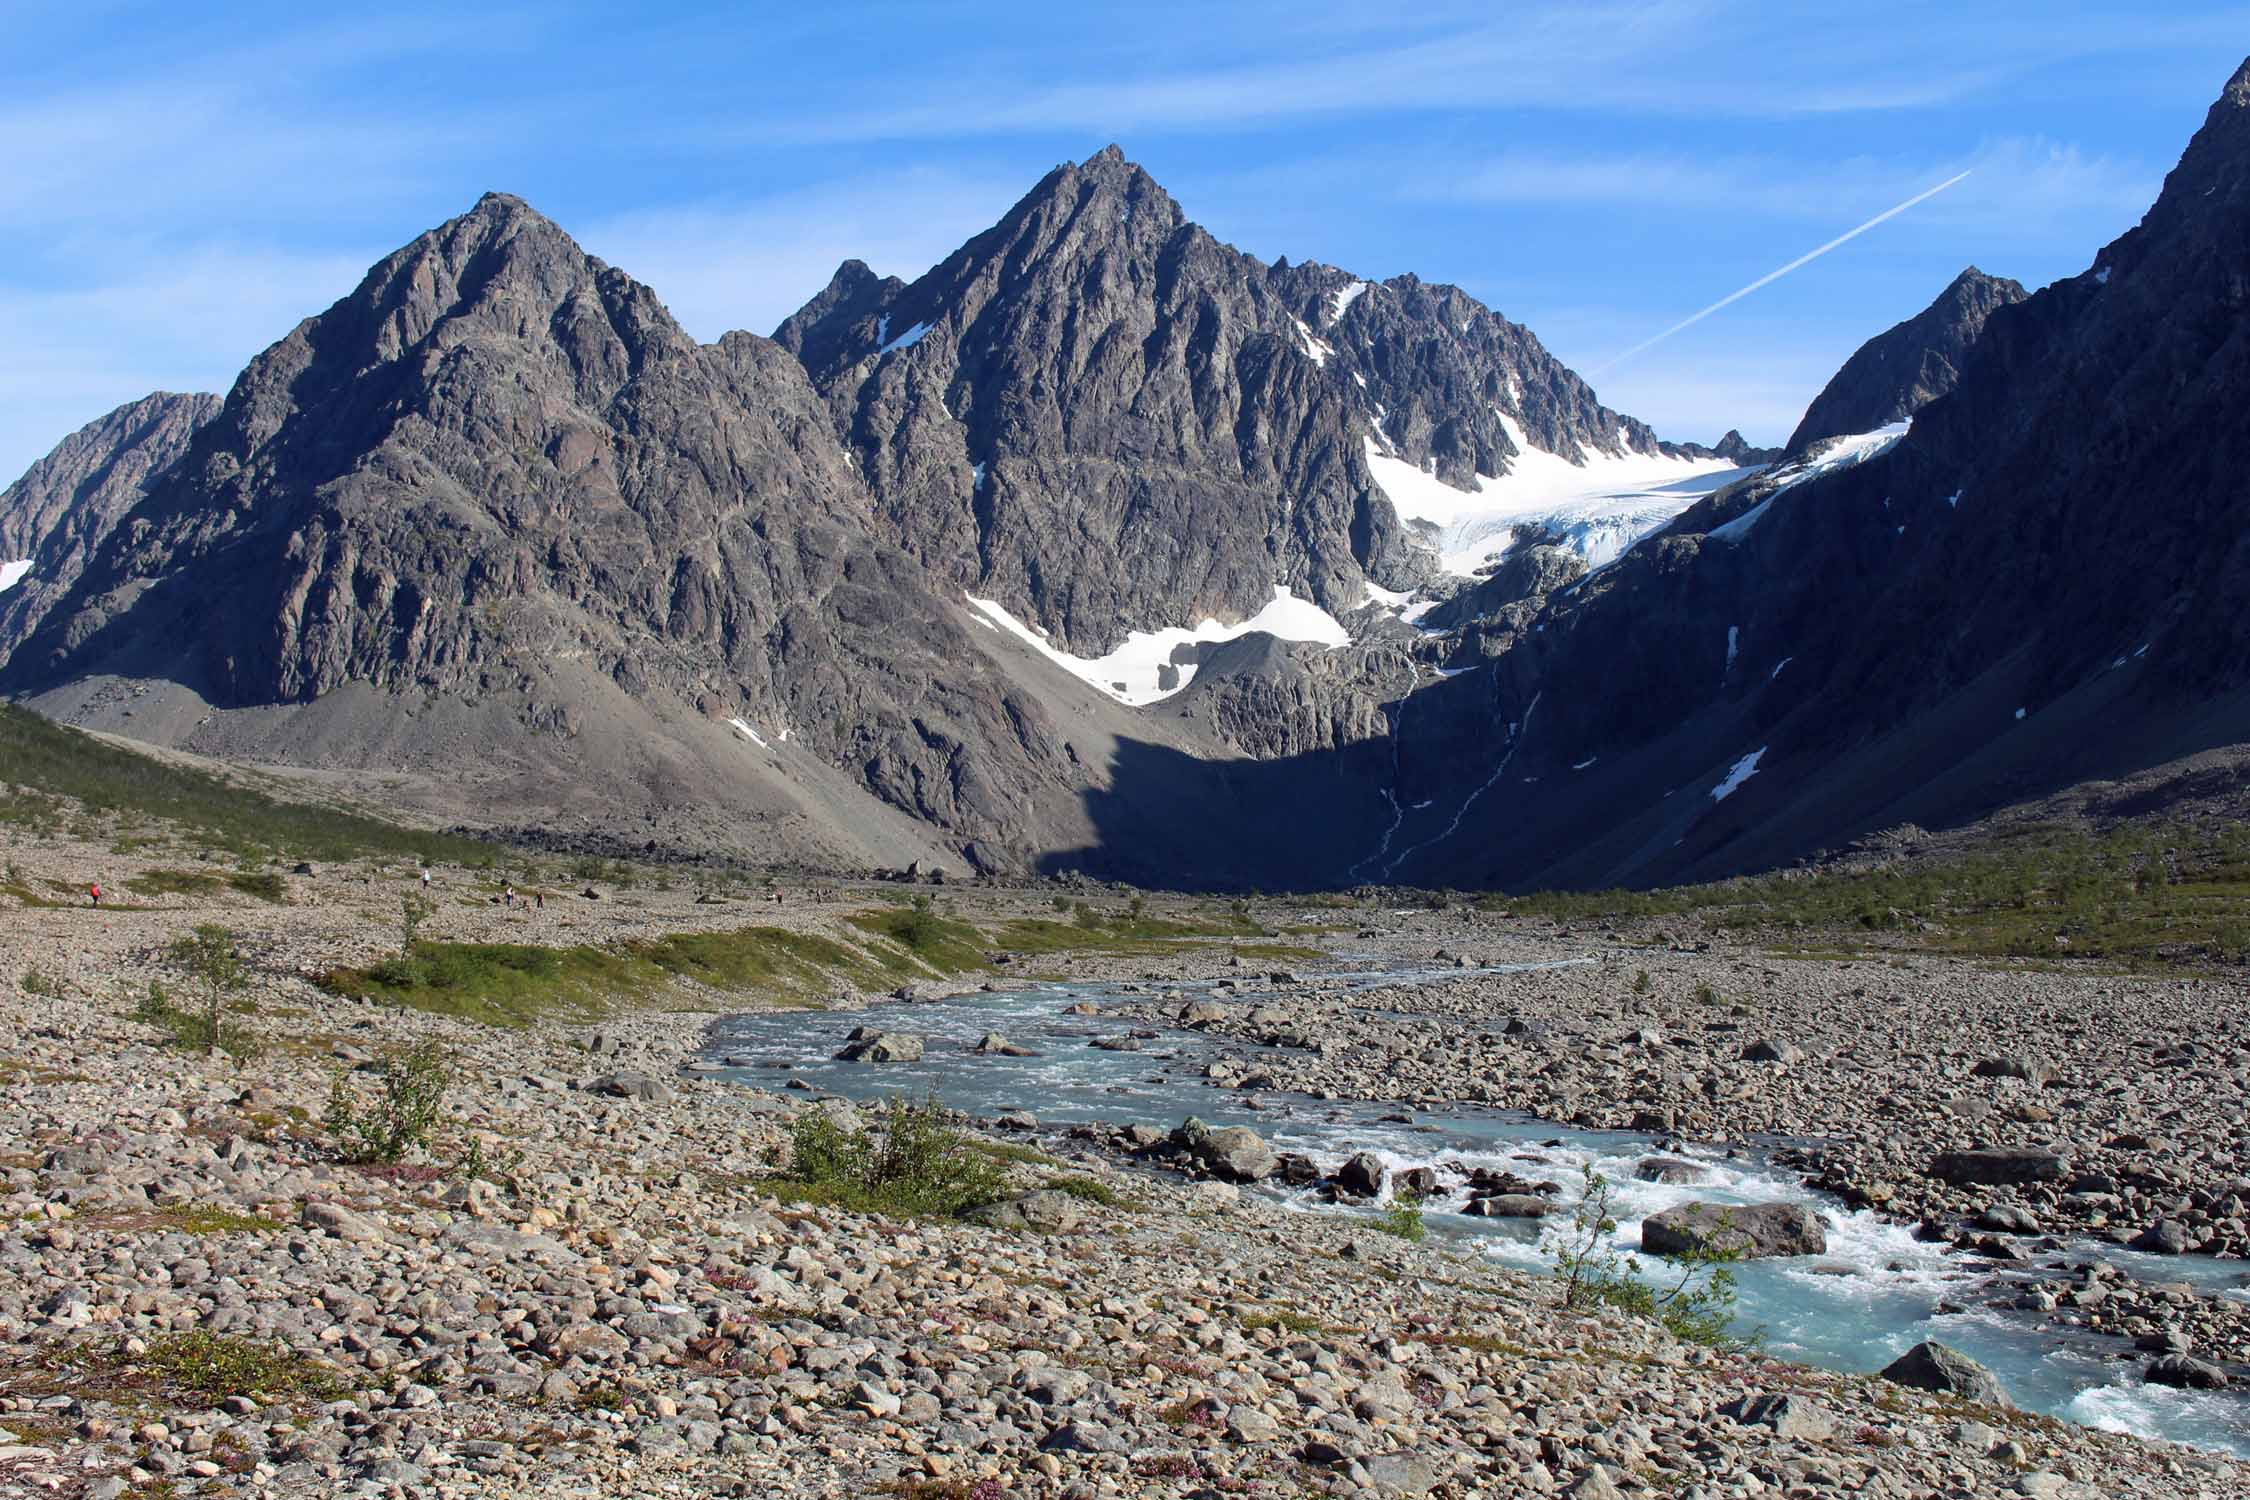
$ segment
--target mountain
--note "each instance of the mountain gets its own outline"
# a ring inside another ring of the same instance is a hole
[[[1055,170],[993,227],[912,283],[849,263],[769,340],[740,332],[700,346],[644,288],[517,200],[495,194],[376,265],[358,288],[252,361],[224,401],[99,423],[12,490],[0,516],[32,549],[38,608],[0,598],[0,688],[54,715],[205,753],[338,777],[429,814],[567,844],[725,850],[771,861],[1068,870],[1191,886],[1413,882],[1511,886],[1689,879],[1775,865],[1901,822],[1945,827],[2022,798],[2250,739],[2250,633],[2233,605],[2250,581],[2240,402],[2250,382],[2250,65],[2231,82],[2145,220],[2076,276],[2034,294],[1971,270],[1840,370],[1785,452],[1671,443],[1606,407],[1528,333],[1453,288],[1252,257],[1214,240],[1117,150]]]
[[[2025,289],[2013,280],[1990,277],[1971,265],[1962,272],[1926,309],[1867,341],[1847,361],[1813,401],[1783,450],[1794,455],[1819,439],[1875,430],[1905,420],[1959,383],[1961,369],[1992,312],[2025,299]]]
[[[1529,458],[1576,473],[1592,458],[1673,461],[1647,426],[1609,410],[1530,335],[1458,290],[1405,276],[1374,283],[1320,264],[1265,263],[1216,240],[1114,146],[1082,163],[1057,167],[990,229],[911,284],[879,278],[855,260],[775,332],[823,392],[898,543],[951,585],[997,602],[1077,657],[1100,658],[1139,633],[1254,617],[1273,603],[1277,586],[1340,617],[1382,593],[1410,593],[1440,575],[1436,528],[1417,528],[1374,466],[1389,462],[1466,505],[1477,476],[1510,476]]]
[[[645,287],[591,257],[518,199],[492,196],[376,265],[355,291],[257,357],[35,627],[16,636],[0,685],[78,718],[133,714],[133,731],[202,749],[312,764],[396,769],[491,792],[536,824],[551,799],[564,822],[639,829],[672,805],[740,806],[751,825],[809,824],[776,845],[786,854],[863,860],[888,847],[927,853],[931,830],[964,842],[1010,838],[1039,825],[1041,800],[1075,809],[1075,771],[1040,706],[983,665],[956,607],[931,595],[912,564],[864,534],[865,495],[798,363],[781,348],[746,333],[699,347]]]
[[[2089,779],[2126,777],[2250,739],[2250,632],[2238,604],[2250,582],[2249,438],[2238,418],[2250,375],[2250,62],[2231,79],[2140,225],[2097,253],[2089,270],[2023,298],[1962,278],[1935,306],[1957,312],[1991,303],[1948,392],[1888,427],[1796,443],[1785,461],[1697,506],[1606,568],[1555,591],[1483,670],[1488,751],[1463,767],[1453,737],[1418,746],[1406,715],[1398,800],[1432,800],[1431,818],[1459,816],[1457,830],[1393,872],[1401,877],[1520,884],[1676,880],[1772,866],[1895,824],[1943,827]],[[1882,418],[1938,365],[1915,357],[1886,363],[1916,372],[1907,383],[1838,379],[1838,421]],[[1869,346],[1912,351],[1888,334]]]
[[[185,452],[191,436],[220,409],[217,395],[156,393],[114,410],[71,435],[0,494],[0,617],[0,642],[27,631],[70,587],[116,522],[139,503],[151,483]]]

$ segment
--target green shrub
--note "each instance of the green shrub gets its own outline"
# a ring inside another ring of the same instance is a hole
[[[933,1095],[919,1104],[900,1096],[889,1100],[879,1124],[872,1128],[844,1128],[823,1110],[807,1110],[794,1121],[785,1159],[775,1159],[780,1174],[767,1180],[767,1187],[786,1198],[830,1203],[860,1211],[936,1217],[953,1216],[999,1198],[1005,1189],[1003,1170],[956,1129]]]
[[[1709,1346],[1730,1346],[1739,1342],[1731,1333],[1737,1297],[1731,1263],[1741,1258],[1739,1251],[1699,1251],[1661,1257],[1670,1275],[1669,1281],[1653,1283],[1644,1278],[1609,1241],[1618,1226],[1611,1212],[1613,1185],[1589,1163],[1585,1169],[1585,1189],[1568,1228],[1550,1234],[1545,1248],[1554,1267],[1564,1280],[1564,1306],[1575,1309],[1613,1308],[1657,1322],[1682,1340]]]
[[[207,1012],[188,1010],[174,1005],[161,985],[151,981],[147,994],[131,1014],[131,1019],[156,1026],[165,1033],[172,1044],[188,1050],[223,1053],[239,1064],[253,1060],[265,1053],[265,1042],[254,1030],[222,1016],[215,1026]]]
[[[25,994],[48,998],[58,998],[64,993],[61,981],[49,977],[37,968],[31,968],[23,974],[20,981],[20,988]]]
[[[190,976],[204,991],[205,1002],[197,1026],[191,1029],[205,1051],[214,1056],[226,1048],[226,998],[247,986],[249,974],[237,948],[237,934],[227,927],[209,923],[197,925],[190,933],[174,940],[164,952],[167,960]],[[187,1033],[174,1026],[174,1037],[184,1045],[197,1045]]]
[[[334,1075],[324,1121],[345,1161],[390,1165],[427,1146],[438,1123],[450,1082],[449,1060],[436,1042],[425,1040],[402,1056],[385,1059],[373,1070],[378,1089],[371,1106],[361,1109],[348,1073],[340,1068]]]
[[[1426,1238],[1427,1232],[1420,1195],[1401,1192],[1394,1195],[1392,1203],[1377,1214],[1374,1225],[1378,1231],[1411,1243],[1418,1243]]]

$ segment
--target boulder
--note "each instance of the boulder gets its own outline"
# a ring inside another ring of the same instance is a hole
[[[1278,1166],[1278,1157],[1269,1144],[1245,1126],[1212,1127],[1191,1117],[1172,1133],[1170,1141],[1193,1167],[1225,1182],[1254,1183],[1272,1175]]]
[[[642,1073],[631,1071],[619,1071],[595,1079],[586,1085],[587,1091],[610,1097],[659,1102],[668,1100],[674,1096],[674,1091],[667,1085]]]
[[[1642,1248],[1650,1254],[1733,1253],[1748,1259],[1823,1254],[1826,1250],[1825,1232],[1819,1215],[1803,1204],[1787,1203],[1731,1205],[1697,1201],[1683,1204],[1642,1221]]]
[[[1338,1189],[1347,1194],[1362,1197],[1375,1197],[1381,1193],[1388,1172],[1382,1160],[1372,1153],[1363,1151],[1355,1154],[1344,1162],[1333,1179]]]
[[[1962,1353],[1933,1340],[1918,1344],[1880,1371],[1881,1377],[1896,1384],[1995,1406],[2013,1407],[2002,1386],[1990,1370]]]
[[[1691,1184],[1703,1182],[1708,1176],[1708,1170],[1700,1164],[1683,1159],[1659,1156],[1641,1158],[1634,1166],[1632,1176],[1638,1181],[1662,1184]]]
[[[1500,1194],[1472,1200],[1463,1211],[1466,1215],[1482,1217],[1536,1219],[1546,1217],[1554,1207],[1547,1199],[1529,1194]]]
[[[2151,1225],[2129,1242],[2129,1248],[2145,1252],[2168,1255],[2186,1254],[2193,1243],[2185,1226],[2174,1220],[2163,1220]]]
[[[1833,1417],[1823,1408],[1803,1395],[1780,1393],[1746,1396],[1722,1406],[1721,1413],[1741,1424],[1768,1427],[1784,1440],[1825,1440],[1835,1434],[1836,1426]]]
[[[2014,1148],[1984,1148],[1939,1153],[1931,1162],[1927,1175],[1957,1186],[1994,1186],[2017,1185],[2063,1180],[2068,1174],[2068,1160],[2060,1154],[2049,1150]]]
[[[2052,1076],[2051,1070],[2020,1057],[2004,1056],[1982,1059],[1971,1068],[1973,1077],[2017,1080],[2043,1084]]]
[[[920,1061],[923,1055],[923,1041],[919,1036],[905,1033],[875,1032],[869,1035],[871,1028],[861,1027],[853,1035],[853,1039],[836,1056],[838,1060],[871,1063],[908,1063]]]
[[[339,1204],[320,1201],[307,1201],[300,1210],[300,1222],[304,1227],[318,1229],[338,1239],[351,1243],[370,1243],[381,1239],[381,1231],[373,1221]]]
[[[1079,1200],[1067,1193],[1050,1190],[1037,1190],[971,1210],[967,1216],[973,1221],[995,1228],[1026,1230],[1048,1233],[1063,1233],[1074,1229],[1081,1221],[1083,1213]]]
[[[976,1054],[1015,1057],[1031,1057],[1039,1055],[1033,1050],[1011,1042],[999,1033],[987,1032],[970,1050]]]
[[[2182,1353],[2170,1353],[2152,1361],[2143,1372],[2145,1381],[2177,1388],[2213,1390],[2227,1388],[2231,1382],[2228,1373],[2219,1366]]]
[[[1183,1005],[1174,1018],[1178,1024],[1184,1027],[1202,1027],[1225,1019],[1229,1012],[1228,1007],[1208,999],[1198,999]]]
[[[1759,1039],[1744,1047],[1740,1055],[1742,1060],[1755,1063],[1795,1064],[1803,1059],[1803,1052],[1792,1044],[1771,1039]]]

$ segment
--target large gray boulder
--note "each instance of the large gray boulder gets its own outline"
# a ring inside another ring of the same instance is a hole
[[[1191,1117],[1171,1134],[1171,1143],[1192,1166],[1215,1178],[1234,1183],[1256,1183],[1274,1174],[1280,1160],[1269,1144],[1245,1126],[1212,1127]]]
[[[1082,1219],[1083,1210],[1078,1200],[1068,1193],[1042,1189],[974,1209],[967,1215],[971,1220],[991,1227],[1051,1233],[1065,1233],[1076,1227]]]
[[[862,1036],[871,1028],[862,1028],[837,1055],[838,1060],[872,1063],[906,1063],[920,1061],[923,1055],[923,1041],[919,1036],[905,1033],[877,1032]]]
[[[1933,1339],[1917,1345],[1879,1372],[1882,1378],[1901,1385],[2001,1407],[2013,1405],[1994,1373],[1969,1357]]]
[[[1643,1220],[1642,1248],[1650,1254],[1735,1254],[1748,1259],[1824,1254],[1827,1249],[1823,1224],[1819,1215],[1805,1205],[1790,1203],[1731,1205],[1698,1201],[1684,1204]]]

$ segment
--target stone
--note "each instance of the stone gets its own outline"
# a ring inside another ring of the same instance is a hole
[[[919,1062],[923,1056],[923,1042],[921,1037],[907,1033],[877,1032],[863,1036],[858,1033],[871,1031],[863,1026],[836,1056],[837,1060],[878,1064]]]
[[[1708,1169],[1698,1163],[1678,1158],[1661,1156],[1648,1156],[1640,1159],[1634,1166],[1632,1176],[1638,1181],[1662,1184],[1691,1184],[1703,1182],[1709,1175]]]
[[[1771,1039],[1760,1039],[1745,1046],[1740,1054],[1742,1060],[1755,1063],[1794,1064],[1803,1060],[1803,1051],[1792,1044]]]
[[[1362,1151],[1354,1154],[1345,1161],[1335,1174],[1334,1181],[1339,1190],[1350,1195],[1360,1197],[1375,1197],[1381,1193],[1387,1176],[1387,1167],[1375,1153]]]
[[[2151,1225],[2129,1242],[2129,1247],[2136,1250],[2163,1255],[2180,1255],[2189,1252],[2194,1243],[2184,1225],[2175,1220],[2163,1220]]]
[[[318,1229],[336,1238],[352,1243],[373,1243],[383,1238],[380,1229],[373,1221],[339,1204],[322,1201],[307,1201],[300,1210],[299,1221],[304,1227]]]
[[[1553,1211],[1553,1205],[1546,1199],[1532,1194],[1499,1194],[1470,1200],[1463,1211],[1466,1215],[1480,1217],[1530,1219],[1544,1218]]]
[[[1731,1253],[1750,1259],[1823,1254],[1827,1250],[1824,1227],[1820,1216],[1805,1204],[1787,1203],[1732,1205],[1695,1201],[1669,1209],[1642,1221],[1642,1246],[1650,1254]]]
[[[1408,1496],[1426,1495],[1435,1483],[1435,1471],[1427,1460],[1408,1453],[1389,1453],[1363,1459],[1362,1466],[1370,1481],[1382,1492]]]
[[[648,1101],[666,1101],[674,1096],[670,1087],[647,1075],[632,1071],[620,1071],[597,1078],[586,1086],[588,1091],[611,1097]]]
[[[1795,1441],[1821,1441],[1833,1436],[1836,1430],[1835,1420],[1826,1409],[1806,1396],[1789,1393],[1744,1396],[1721,1407],[1721,1413],[1742,1424],[1767,1427],[1784,1439]]]
[[[1033,1050],[1014,1043],[997,1032],[986,1032],[970,1050],[977,1054],[1013,1057],[1032,1057],[1040,1055]]]
[[[2143,1372],[2144,1381],[2176,1388],[2210,1390],[2225,1389],[2232,1383],[2229,1374],[2219,1366],[2184,1353],[2168,1353],[2151,1362]]]
[[[1254,1183],[1274,1174],[1279,1159],[1269,1144],[1245,1126],[1211,1127],[1191,1117],[1172,1133],[1171,1143],[1196,1167],[1214,1177],[1232,1183]]]
[[[1254,1407],[1236,1406],[1229,1411],[1226,1430],[1228,1437],[1235,1442],[1257,1444],[1273,1442],[1279,1438],[1281,1429],[1275,1419]]]
[[[1880,1371],[1881,1377],[1897,1384],[1995,1406],[2012,1408],[2012,1404],[1994,1373],[1971,1358],[1932,1339],[1918,1344]]]
[[[1225,1019],[1229,1013],[1229,1008],[1217,1002],[1205,999],[1198,999],[1187,1003],[1176,1013],[1175,1021],[1183,1027],[1203,1027]]]
[[[2019,1057],[2009,1056],[1982,1059],[1971,1068],[1972,1077],[2005,1079],[2044,1083],[2051,1077],[2051,1070]]]
[[[1041,1189],[971,1210],[967,1217],[990,1227],[1050,1233],[1064,1233],[1076,1228],[1083,1218],[1080,1201],[1066,1192]]]

